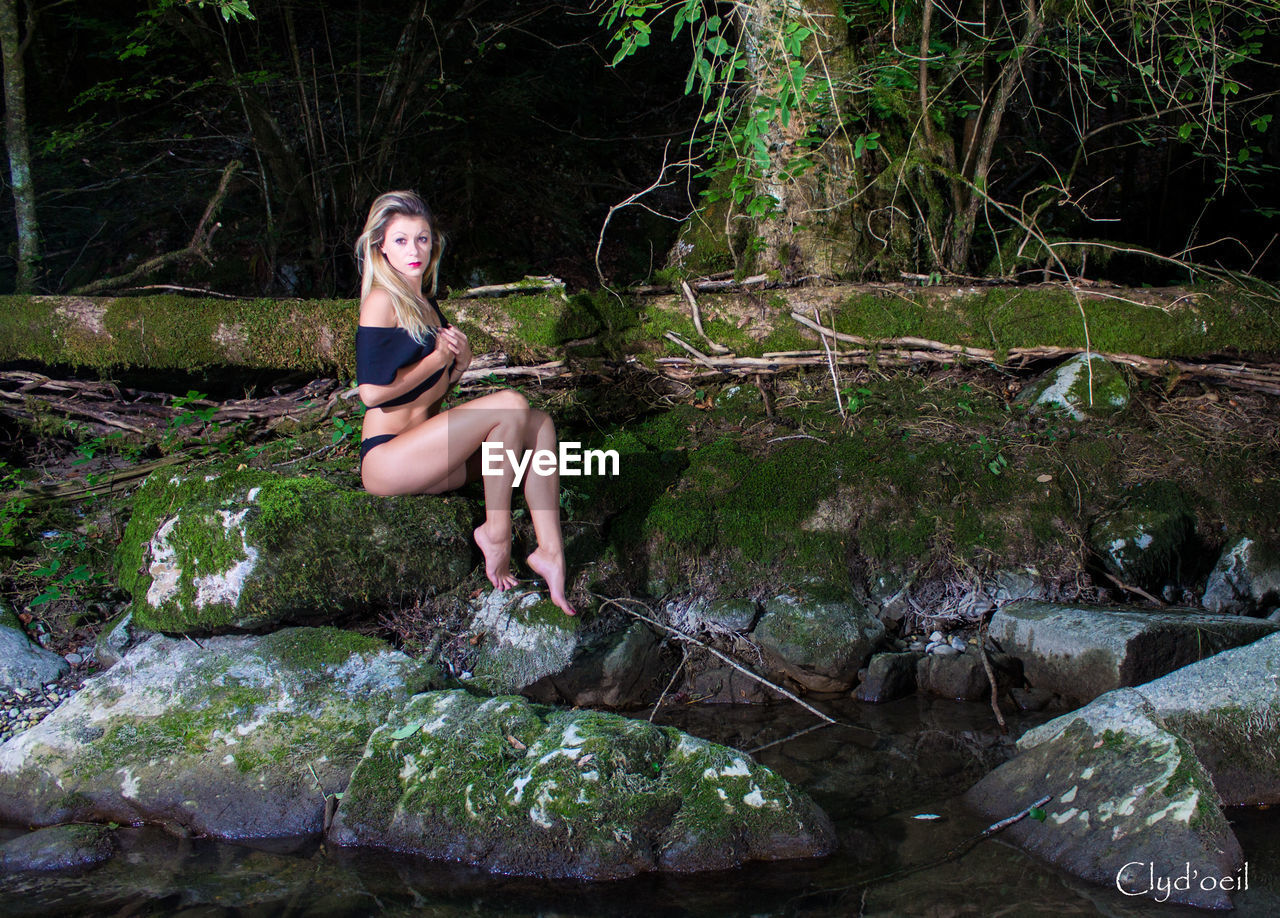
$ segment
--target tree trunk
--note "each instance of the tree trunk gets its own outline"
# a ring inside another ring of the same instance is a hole
[[[35,205],[35,189],[31,173],[31,160],[28,141],[23,48],[20,40],[16,0],[0,0],[0,48],[3,58],[6,143],[9,156],[11,181],[14,199],[18,242],[18,264],[16,287],[17,293],[30,293],[35,291],[40,259],[39,234]]]

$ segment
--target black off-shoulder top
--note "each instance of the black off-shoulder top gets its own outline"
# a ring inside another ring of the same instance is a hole
[[[405,330],[397,325],[392,327],[357,325],[356,341],[357,384],[387,385],[394,381],[395,375],[401,368],[424,358],[435,350],[435,336],[431,336],[426,343],[419,343]],[[444,372],[442,367],[409,392],[388,401],[379,403],[376,407],[387,408],[411,403],[435,384]],[[433,298],[430,302],[439,317],[441,329],[451,327]]]

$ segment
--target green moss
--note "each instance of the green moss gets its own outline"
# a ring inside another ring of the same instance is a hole
[[[14,296],[0,298],[0,360],[35,360],[49,365],[64,364],[105,368],[139,366],[192,370],[210,366],[231,365],[284,369],[337,370],[350,379],[354,374],[354,337],[357,312],[353,301],[249,300],[219,300],[164,296],[119,298],[105,297],[60,297],[53,300]]]
[[[333,627],[301,628],[278,631],[263,637],[261,647],[264,654],[276,658],[289,667],[304,670],[315,670],[324,666],[334,666],[343,664],[354,654],[365,656],[389,649],[383,640]]]

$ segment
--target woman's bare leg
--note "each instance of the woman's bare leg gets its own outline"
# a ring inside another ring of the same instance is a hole
[[[362,479],[368,491],[385,496],[420,493],[439,493],[461,486],[467,479],[467,462],[486,441],[495,445],[501,458],[496,464],[500,472],[483,476],[487,519],[472,533],[485,558],[486,574],[497,590],[510,589],[516,582],[509,569],[511,538],[511,494],[515,471],[505,454],[506,449],[523,450],[530,412],[526,398],[510,389],[447,410],[369,452],[362,467]]]
[[[558,465],[547,475],[535,474],[531,461],[525,480],[524,491],[538,544],[536,549],[527,558],[528,565],[546,581],[553,602],[568,615],[576,614],[564,593],[566,569],[560,520]],[[525,449],[557,453],[557,440],[553,422],[549,415],[539,410],[530,410],[525,435]]]

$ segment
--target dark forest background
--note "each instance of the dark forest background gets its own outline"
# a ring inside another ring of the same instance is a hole
[[[450,242],[441,279],[452,288],[554,273],[576,287],[596,283],[596,248],[609,209],[662,179],[662,185],[612,216],[600,250],[600,267],[609,283],[640,282],[667,265],[676,236],[698,223],[728,237],[725,258],[689,262],[687,270],[748,269],[766,225],[782,228],[790,247],[760,262],[787,276],[895,277],[902,271],[1008,275],[1057,267],[1027,238],[1105,240],[1113,248],[1075,251],[1060,267],[1134,283],[1191,279],[1185,262],[1276,276],[1280,206],[1276,4],[1037,5],[1029,0],[956,4],[755,0],[745,4],[497,0],[250,1],[251,18],[222,12],[245,4],[165,0],[8,0],[20,42],[40,253],[34,287],[37,292],[106,291],[92,284],[126,275],[149,259],[186,250],[233,162],[208,243],[114,289],[169,282],[238,295],[351,296],[358,285],[350,249],[371,199],[388,188],[416,188],[435,208]],[[18,254],[13,187],[7,180],[0,201],[0,291],[15,289]],[[840,248],[840,258],[805,259],[797,249],[810,245]],[[1177,264],[1120,252],[1129,246],[1170,256]],[[990,163],[971,155],[990,130]],[[822,241],[797,234],[825,221]],[[1016,213],[1006,213],[980,197],[989,193]],[[1005,99],[1001,80],[1017,68]]]

